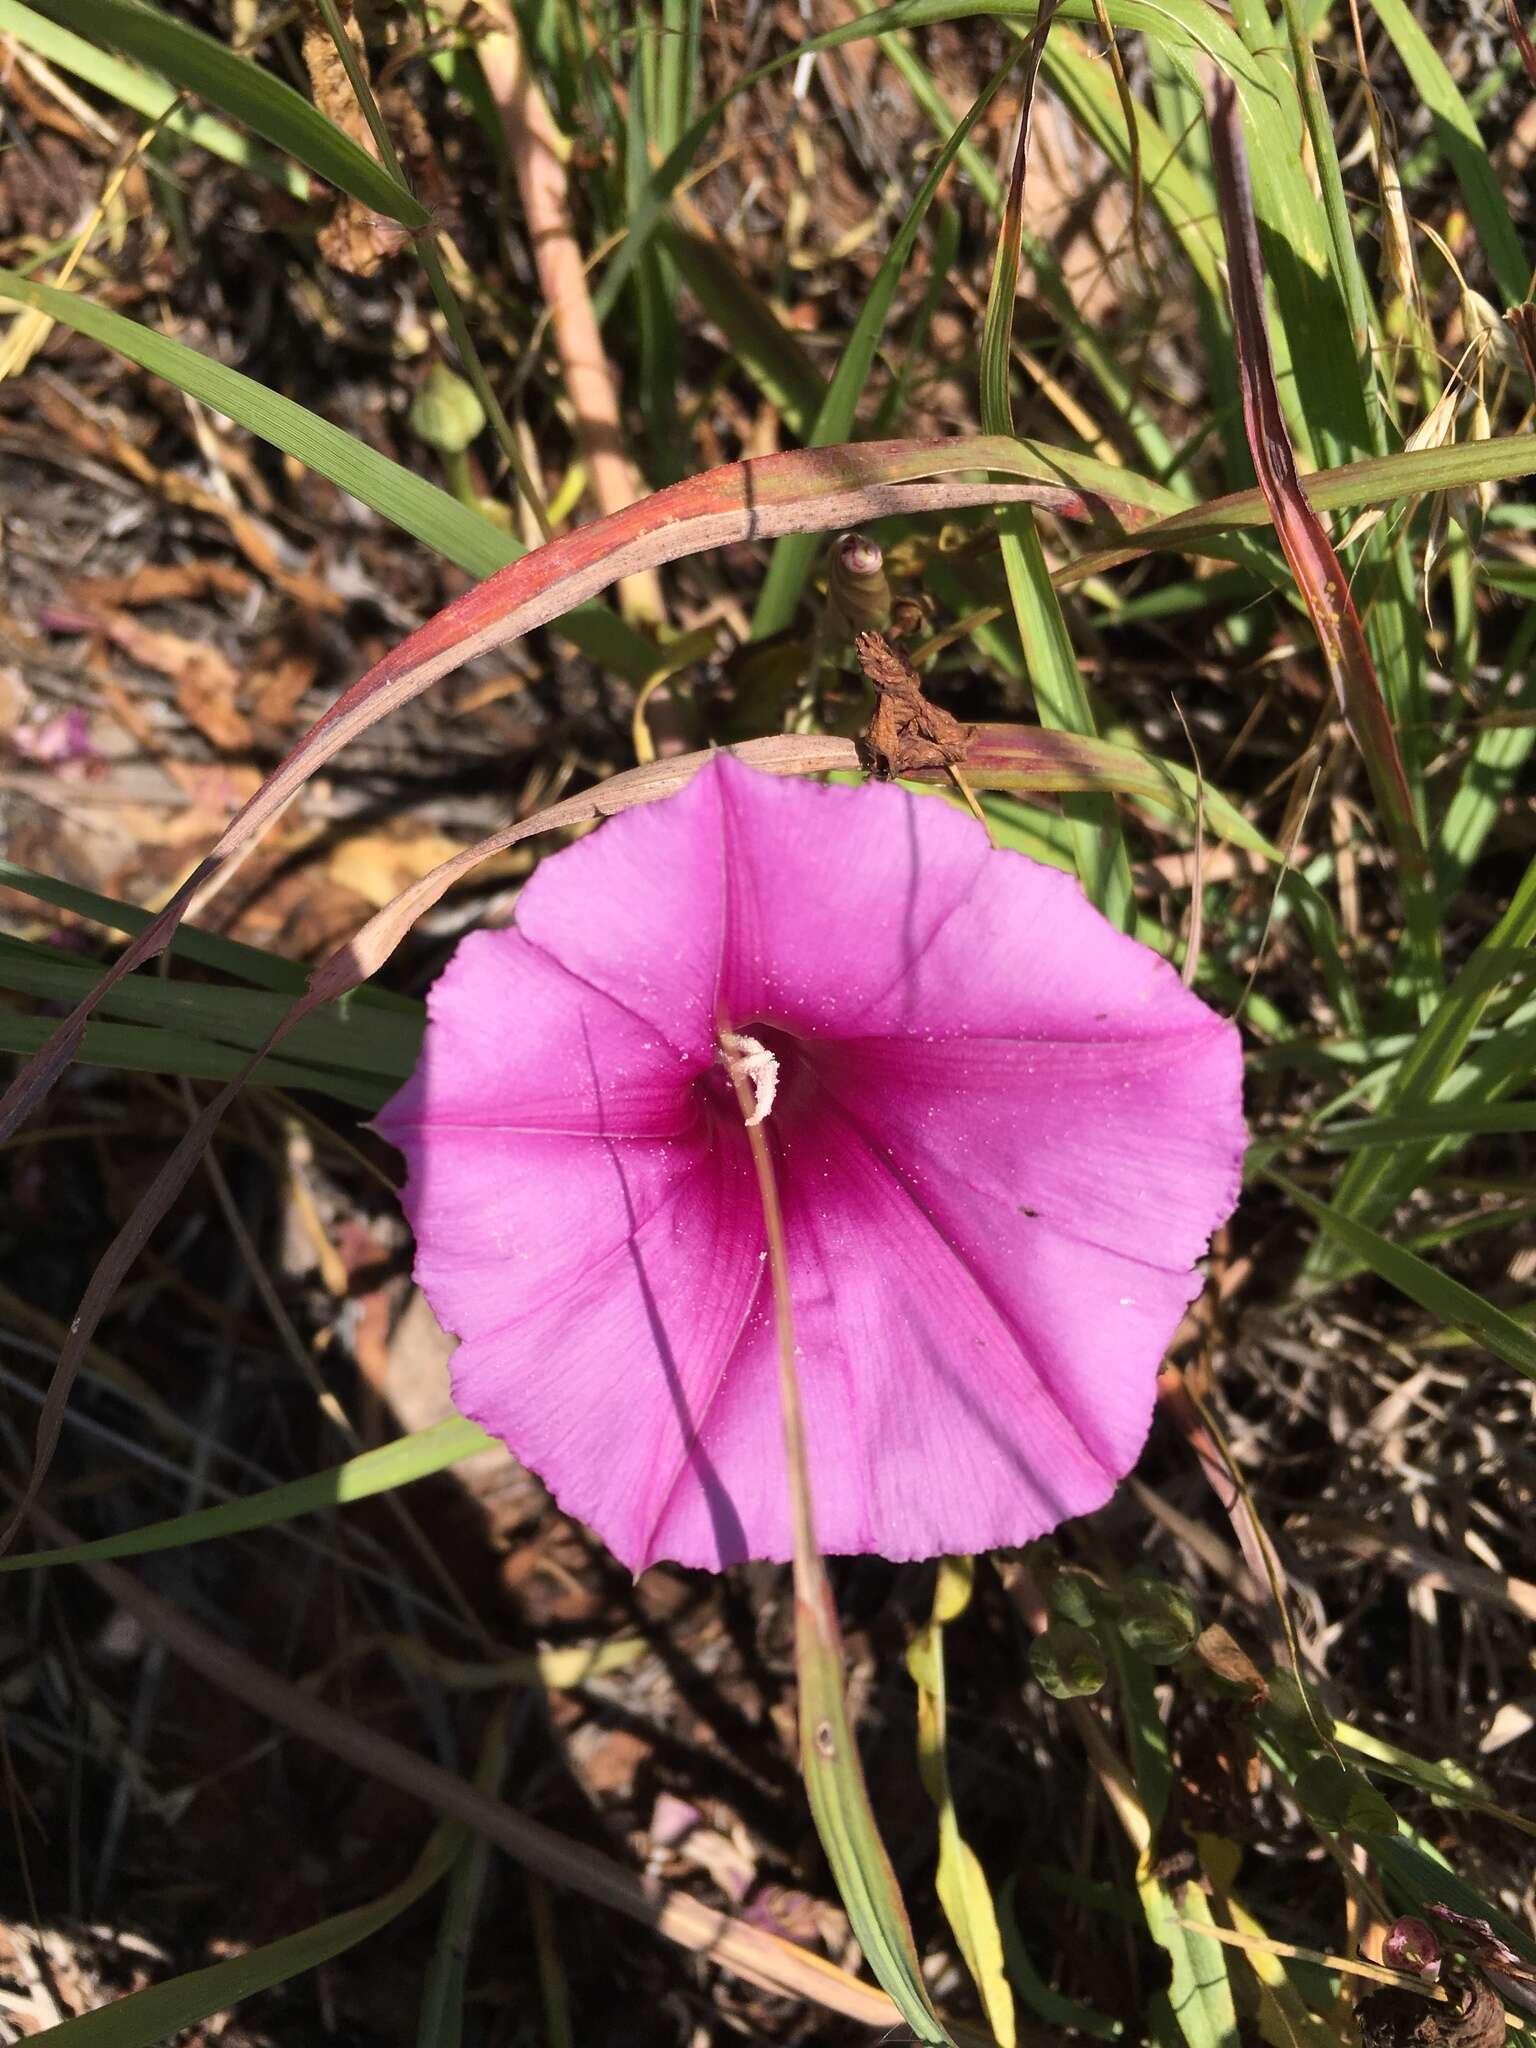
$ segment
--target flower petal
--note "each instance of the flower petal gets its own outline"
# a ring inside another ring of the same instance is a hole
[[[559,1262],[562,1285],[532,1262],[526,1281],[483,1262],[465,1263],[430,1235],[421,1242],[417,1277],[463,1342],[451,1362],[455,1401],[544,1479],[563,1510],[594,1525],[615,1555],[637,1571],[656,1556],[655,1529],[667,1501],[686,1492],[702,1531],[696,1561],[715,1565],[750,1554],[733,1487],[696,1437],[763,1280],[760,1213],[745,1141],[699,1147],[689,1165],[673,1172],[660,1146],[582,1146],[582,1167],[549,1183],[533,1163],[520,1190],[525,1225],[542,1200],[565,1209],[573,1257]]]
[[[721,789],[711,762],[679,793],[653,806],[632,810],[541,864],[518,898],[517,927],[526,939],[590,987],[603,992],[668,1040],[681,1056],[706,1065],[715,1058],[716,1003],[725,903]],[[731,762],[736,773],[752,774]]]
[[[418,1069],[376,1118],[376,1129],[419,1162],[456,1142],[455,1132],[466,1128],[664,1138],[687,1130],[696,1113],[686,1086],[697,1069],[662,1033],[612,998],[584,984],[528,943],[519,930],[468,934],[428,995],[429,1028]]]
[[[991,851],[977,825],[938,799],[919,799],[887,785],[818,788],[764,776],[724,755],[707,769],[719,793],[727,854],[728,912],[720,999],[733,1025],[770,1021],[810,1036],[834,1035],[871,1014],[902,1015],[915,968],[975,887]]]
[[[829,1553],[875,1552],[899,1560],[1020,1543],[1103,1503],[1146,1436],[1159,1350],[1195,1283],[1156,1275],[1141,1315],[1073,1331],[1087,1346],[1068,1357],[1036,1355],[974,1267],[974,1245],[956,1245],[854,1127],[834,1113],[800,1125],[780,1150],[779,1178],[788,1247],[818,1542]],[[702,1423],[700,1445],[731,1499],[751,1556],[786,1559],[791,1543],[771,1312],[760,1299]],[[719,1563],[714,1526],[694,1491],[678,1487],[658,1524],[653,1554],[696,1564]],[[1096,1299],[1146,1276],[1110,1253],[1093,1253],[1091,1279]],[[1120,1411],[1113,1437],[1083,1426],[1102,1406]]]
[[[924,1193],[941,1188],[949,1217],[969,1209],[985,1216],[989,1233],[1007,1224],[1023,1246],[1044,1230],[1182,1275],[1205,1252],[1213,1226],[1230,1212],[1239,1189],[1244,1140],[1241,1104],[1241,1050],[1237,1031],[1190,997],[1191,1028],[1182,1034],[1084,1045],[993,1039],[844,1039],[815,1047],[815,1071],[845,1111]]]

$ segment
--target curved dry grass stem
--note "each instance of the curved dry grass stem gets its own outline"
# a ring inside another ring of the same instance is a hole
[[[892,2000],[811,1952],[650,1880],[478,1791],[471,1783],[319,1701],[207,1632],[120,1567],[99,1561],[81,1567],[160,1644],[215,1686],[283,1727],[448,1817],[460,1820],[510,1854],[523,1868],[650,1927],[667,1940],[689,1949],[770,1992],[798,1998],[871,2027],[890,2030],[901,2020]],[[37,1508],[37,1520],[54,1543],[73,1544],[77,1538],[50,1513]]]
[[[491,0],[486,9],[500,25],[477,43],[481,69],[500,116],[525,215],[529,239],[592,496],[603,515],[624,509],[644,496],[644,482],[626,453],[621,423],[619,383],[604,349],[588,286],[585,264],[572,227],[565,159],[568,150],[531,69],[522,33],[510,8]],[[640,569],[623,579],[619,587],[620,606],[628,617],[646,623],[664,622],[667,612],[655,569]]]

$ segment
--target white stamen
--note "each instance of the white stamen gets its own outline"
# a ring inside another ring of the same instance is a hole
[[[775,1054],[755,1038],[727,1030],[720,1033],[721,1053],[733,1080],[740,1078],[751,1086],[755,1101],[754,1113],[745,1120],[748,1128],[762,1124],[772,1110],[779,1080],[779,1065]]]

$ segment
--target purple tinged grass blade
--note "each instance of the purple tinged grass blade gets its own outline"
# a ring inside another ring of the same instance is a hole
[[[1209,114],[1218,196],[1226,246],[1246,435],[1260,485],[1283,550],[1310,617],[1348,729],[1362,757],[1389,836],[1409,883],[1428,872],[1423,846],[1395,735],[1344,570],[1300,480],[1275,381],[1264,296],[1264,273],[1247,160],[1234,90],[1225,73],[1217,72]]]
[[[1039,505],[1065,518],[1094,517],[1088,495],[1054,482],[972,483],[953,473],[981,469],[1038,479],[1041,465],[1009,438],[983,436],[838,446],[734,463],[692,478],[533,551],[453,602],[379,662],[329,708],[229,824],[219,841],[157,917],[139,933],[0,1098],[0,1139],[16,1128],[77,1054],[88,1019],[109,987],[165,950],[198,890],[232,855],[253,841],[310,776],[353,738],[480,652],[524,635],[635,572],[728,543],[849,527],[880,517],[1018,500]],[[1144,509],[1116,503],[1105,508],[1127,525],[1144,521]]]

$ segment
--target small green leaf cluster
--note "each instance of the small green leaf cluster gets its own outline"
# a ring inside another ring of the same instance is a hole
[[[1092,1696],[1106,1684],[1114,1653],[1114,1637],[1127,1650],[1155,1667],[1175,1666],[1189,1654],[1201,1631],[1193,1601],[1183,1589],[1148,1572],[1133,1572],[1117,1585],[1106,1585],[1084,1569],[1063,1566],[1052,1574],[1047,1595],[1051,1621],[1030,1647],[1031,1669],[1041,1687],[1058,1700]]]

